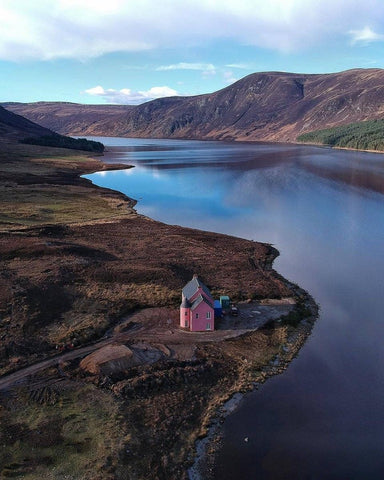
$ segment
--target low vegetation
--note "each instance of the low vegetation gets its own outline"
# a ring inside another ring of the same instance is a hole
[[[272,362],[281,351],[281,345],[289,339],[292,328],[280,326],[275,328],[267,328],[236,339],[196,346],[195,359],[165,361],[135,367],[106,376],[89,375],[77,367],[77,360],[60,366],[60,374],[53,368],[32,379],[30,385],[17,387],[14,398],[0,394],[0,440],[4,446],[0,454],[0,478],[53,479],[67,478],[87,480],[170,479],[186,480],[186,466],[191,460],[196,439],[205,435],[217,408],[234,393],[251,389],[254,381],[261,383],[267,378],[262,369]]]
[[[49,380],[45,385],[37,384],[28,388],[18,388],[15,398],[8,399],[3,396],[0,400],[0,440],[2,447],[0,453],[0,478],[21,478],[30,480],[63,478],[88,480],[103,479],[112,480],[111,467],[116,468],[116,460],[124,440],[124,428],[119,417],[119,405],[110,392],[98,389],[90,384],[81,384],[68,381],[59,381],[49,384]],[[114,435],[117,430],[121,435]]]
[[[122,195],[114,194],[100,195],[98,190],[89,186],[89,182],[78,177],[79,173],[101,170],[103,166],[100,161],[90,158],[83,152],[66,149],[16,143],[18,144],[3,144],[0,153],[0,174],[1,178],[0,191],[0,232],[7,232],[14,229],[45,225],[66,225],[81,222],[94,221],[105,218],[114,219],[121,218],[133,213],[130,208],[135,202],[127,202],[127,198]]]
[[[281,317],[280,322],[283,325],[291,326],[293,327],[297,327],[303,318],[308,318],[311,314],[310,308],[306,304],[305,298],[297,298],[297,302],[293,310],[287,314]]]
[[[347,125],[310,132],[301,135],[296,139],[300,142],[309,143],[313,143],[338,147],[365,150],[371,150],[384,151],[384,119],[382,120],[376,120],[353,123]]]
[[[89,140],[85,138],[74,138],[55,134],[53,135],[49,135],[37,137],[31,137],[23,139],[21,143],[27,144],[54,147],[87,151],[97,153],[103,153],[104,149],[104,145],[100,142]]]

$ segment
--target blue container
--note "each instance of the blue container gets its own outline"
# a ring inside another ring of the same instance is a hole
[[[221,304],[219,300],[214,300],[214,314],[215,318],[221,318],[222,316],[222,309]]]

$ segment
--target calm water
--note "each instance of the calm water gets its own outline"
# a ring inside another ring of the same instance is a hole
[[[103,142],[110,148],[104,160],[135,165],[131,170],[96,174],[88,176],[97,184],[119,190],[138,200],[138,211],[161,221],[225,233],[272,243],[280,250],[281,255],[275,263],[277,270],[309,291],[321,306],[321,315],[309,340],[285,373],[270,380],[258,390],[246,396],[238,410],[224,423],[224,443],[218,455],[214,475],[219,480],[250,479],[384,479],[384,236],[384,155],[338,151],[316,147],[281,145],[105,138]]]

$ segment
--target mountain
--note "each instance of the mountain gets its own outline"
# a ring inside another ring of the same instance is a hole
[[[37,124],[21,116],[11,112],[0,106],[0,142],[12,142],[21,140],[27,137],[38,137],[50,135],[54,135],[52,131]]]
[[[302,74],[275,72],[254,73],[219,91],[209,94],[187,97],[171,97],[154,100],[138,106],[110,105],[86,105],[52,102],[26,103],[8,103],[3,106],[62,134],[139,137],[284,141],[295,141],[298,135],[311,131],[366,120],[378,119],[384,117],[384,69],[355,69],[338,73],[324,74]]]
[[[41,126],[21,116],[11,112],[0,106],[0,144],[9,144],[20,143],[44,146],[66,148],[101,153],[104,151],[104,144],[83,138],[77,139],[61,135],[47,128]]]

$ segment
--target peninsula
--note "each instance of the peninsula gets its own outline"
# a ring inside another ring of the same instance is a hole
[[[3,447],[0,454],[1,477],[39,479],[49,474],[53,478],[111,479],[157,478],[184,479],[193,460],[196,440],[203,437],[221,405],[235,393],[245,391],[283,369],[297,353],[310,331],[317,312],[316,305],[306,292],[288,282],[271,268],[278,251],[269,245],[223,235],[162,224],[136,213],[134,200],[114,191],[97,187],[79,175],[104,169],[127,168],[120,165],[107,165],[83,152],[17,143],[24,130],[13,127],[11,134],[2,137],[1,151],[0,276],[0,436]],[[179,328],[180,290],[196,271],[214,295],[229,295],[241,304],[239,318],[224,320],[213,332],[187,332]]]

